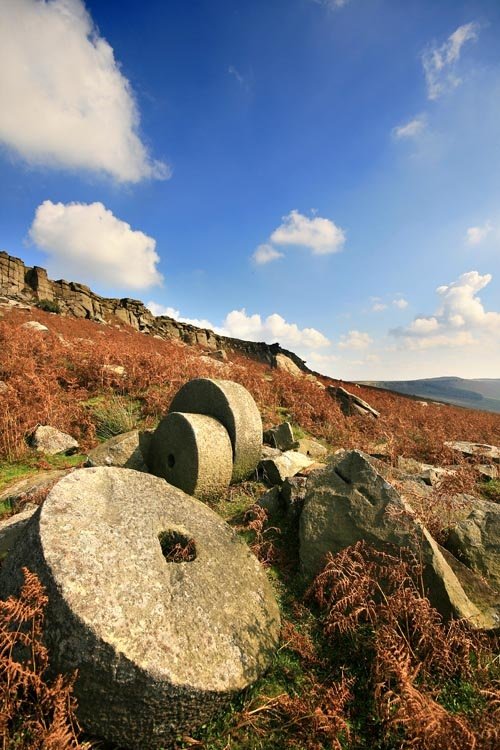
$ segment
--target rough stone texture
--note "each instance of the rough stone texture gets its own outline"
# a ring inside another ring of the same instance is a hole
[[[151,472],[187,493],[203,500],[218,499],[229,487],[233,470],[233,456],[231,442],[227,431],[221,423],[212,417],[202,414],[170,412],[159,424],[152,437],[148,458],[148,464]]]
[[[309,438],[303,438],[298,441],[298,451],[316,461],[322,461],[328,456],[328,449],[316,440]]]
[[[376,418],[380,416],[378,412],[365,401],[359,397],[349,392],[340,386],[328,386],[326,389],[329,394],[339,403],[342,413],[346,416],[361,415]]]
[[[71,436],[53,427],[46,425],[39,425],[36,429],[31,437],[31,445],[38,451],[50,455],[55,455],[61,453],[75,453],[79,447],[78,442]]]
[[[483,480],[487,480],[496,479],[500,476],[499,470],[497,466],[493,465],[480,464],[475,466],[475,468],[478,473]]]
[[[68,473],[67,469],[43,472],[20,480],[10,485],[0,493],[0,504],[8,503],[14,511],[22,508],[27,502],[35,502],[40,494]]]
[[[272,485],[281,484],[289,477],[295,476],[303,469],[313,464],[312,460],[303,454],[296,451],[286,451],[280,455],[262,460],[259,465],[259,469],[268,483]]]
[[[281,498],[286,510],[287,517],[291,520],[297,520],[300,516],[302,512],[307,489],[308,478],[295,476],[286,479],[281,488]]]
[[[479,458],[486,459],[500,464],[500,447],[495,446],[464,441],[452,441],[450,442],[445,442],[445,446],[459,453],[466,458]]]
[[[446,617],[465,617],[476,627],[497,627],[500,619],[494,611],[481,611],[466,595],[457,577],[427,530],[413,515],[411,508],[371,465],[368,456],[357,451],[349,451],[332,458],[324,471],[316,473],[309,477],[306,498],[300,520],[300,556],[303,569],[311,577],[321,570],[326,552],[338,552],[362,539],[379,549],[385,549],[387,544],[411,548],[424,565],[424,579],[428,595],[433,605]]]
[[[297,446],[297,442],[295,440],[292,427],[289,422],[284,422],[284,423],[266,430],[264,434],[264,442],[269,445],[283,451],[289,450]]]
[[[45,332],[49,331],[48,327],[42,324],[37,321],[29,321],[21,325],[21,327],[31,331],[41,332]]]
[[[233,450],[233,463],[232,482],[238,482],[248,478],[256,470],[260,457],[262,442],[262,423],[259,411],[251,394],[240,384],[232,381],[216,379],[201,378],[189,381],[176,394],[170,406],[169,412],[181,412],[193,414],[203,414],[217,419],[225,428],[229,435]]]
[[[275,358],[275,367],[295,377],[300,377],[303,375],[303,371],[297,365],[290,357],[284,354],[278,353]]]
[[[27,526],[28,522],[39,507],[35,505],[29,505],[22,511],[4,520],[0,519],[0,557],[2,557],[15,547],[16,543]]]
[[[282,511],[283,507],[282,501],[280,495],[280,487],[274,486],[266,492],[258,499],[256,504],[260,506],[266,510],[270,516],[274,516],[278,514]]]
[[[450,534],[447,544],[448,549],[459,559],[476,571],[487,578],[500,590],[500,508],[499,504],[476,498],[474,502],[474,506],[470,513],[454,527]]]
[[[59,482],[29,524],[19,543],[0,573],[0,595],[17,594],[22,582],[20,567],[26,565],[38,574],[48,593],[46,637],[53,669],[67,673],[79,669],[75,689],[79,704],[78,715],[86,731],[131,750],[158,750],[172,742],[177,734],[193,731],[238,691],[255,681],[269,664],[279,639],[279,611],[263,569],[236,534],[211,509],[156,477],[126,469],[92,468],[76,471]],[[158,536],[168,530],[195,541],[196,557],[192,562],[166,563]]]
[[[454,469],[440,467],[419,462],[414,459],[399,456],[397,460],[397,468],[402,472],[414,476],[430,486],[437,486],[446,478],[451,476],[455,473]]]
[[[87,465],[91,467],[104,466],[110,466],[126,468],[147,472],[148,470],[143,453],[144,447],[141,434],[137,429],[132,431],[118,435],[106,441],[89,451],[87,455]]]

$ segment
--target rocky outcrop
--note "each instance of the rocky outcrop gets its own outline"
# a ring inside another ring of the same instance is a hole
[[[342,412],[345,416],[351,416],[355,415],[366,416],[374,418],[378,418],[380,416],[378,412],[365,401],[359,397],[349,392],[340,386],[328,386],[326,390],[339,404]]]
[[[202,329],[166,316],[155,317],[147,307],[140,301],[128,298],[117,299],[101,297],[84,285],[63,280],[50,280],[45,269],[37,266],[28,268],[21,259],[11,256],[4,251],[0,251],[0,295],[24,304],[33,304],[45,300],[56,303],[61,314],[73,317],[105,322],[120,321],[131,326],[138,331],[165,339],[178,340],[190,345],[198,345],[209,351],[217,352],[234,351],[276,367],[279,355],[283,355],[302,372],[310,372],[303,360],[293,353],[284,349],[277,343],[270,345],[263,342],[253,342],[222,336],[208,329]]]

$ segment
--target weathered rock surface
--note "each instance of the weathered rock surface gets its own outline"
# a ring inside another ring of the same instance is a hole
[[[233,695],[255,681],[268,666],[278,642],[280,621],[277,604],[262,567],[234,531],[206,506],[158,478],[126,469],[90,468],[74,472],[60,481],[29,523],[24,534],[0,572],[0,595],[18,594],[22,579],[20,568],[24,564],[37,573],[47,590],[46,637],[53,669],[67,673],[79,669],[75,687],[80,721],[88,732],[132,750],[158,750],[172,742],[179,733],[189,732],[204,722]],[[194,541],[195,559],[188,562],[166,562],[165,540]]]
[[[87,455],[87,465],[91,467],[104,466],[110,466],[127,468],[139,471],[149,471],[145,461],[145,446],[149,444],[144,435],[137,430],[133,430],[126,433],[120,434],[102,443],[89,451]]]
[[[290,357],[282,353],[278,353],[275,358],[275,367],[295,377],[301,377],[304,373]]]
[[[232,483],[246,479],[256,470],[260,457],[263,436],[261,416],[254,400],[250,393],[239,383],[227,380],[200,378],[189,381],[177,392],[170,406],[169,412],[179,412],[191,414],[202,414],[212,417],[220,422],[228,432],[233,451],[233,460]]]
[[[63,469],[44,472],[22,479],[10,485],[0,493],[0,504],[8,503],[14,511],[20,509],[27,503],[34,503],[38,504],[38,500],[41,495],[57,481],[67,474],[68,470]]]
[[[447,544],[448,549],[460,560],[464,561],[467,565],[488,579],[500,592],[500,504],[477,498],[476,497],[472,511],[452,529]]]
[[[300,516],[302,512],[307,490],[308,477],[293,476],[286,479],[281,488],[281,499],[285,509],[287,517],[291,520],[297,520]]]
[[[484,444],[462,441],[444,442],[447,447],[459,453],[466,458],[479,458],[488,460],[496,463],[500,463],[500,447]]]
[[[6,519],[0,519],[0,557],[2,557],[12,549],[14,548],[18,540],[25,529],[29,521],[38,508],[36,505],[27,505],[24,510]]]
[[[340,386],[328,386],[326,389],[329,394],[339,403],[342,413],[346,416],[358,415],[376,418],[380,416],[378,412],[365,401],[359,397],[349,392]]]
[[[263,437],[265,443],[282,451],[290,450],[297,446],[294,436],[292,426],[288,421],[266,430]]]
[[[363,539],[380,550],[388,544],[411,548],[424,565],[424,578],[429,598],[435,607],[446,617],[465,617],[476,627],[496,627],[500,622],[496,613],[479,609],[466,595],[458,579],[427,530],[413,515],[411,508],[372,466],[367,456],[357,451],[349,451],[332,458],[324,471],[314,473],[309,479],[304,507],[300,520],[300,556],[303,569],[311,577],[321,570],[326,552],[334,553]]]
[[[296,451],[291,450],[273,457],[262,459],[259,465],[259,470],[263,475],[266,481],[272,485],[280,484],[290,477],[294,476],[307,467],[314,463],[311,459],[303,454]]]
[[[49,331],[48,327],[42,324],[37,321],[27,321],[26,323],[22,324],[22,328],[32,331],[41,332],[39,333],[44,333]]]
[[[451,476],[455,473],[454,469],[440,467],[429,464],[422,463],[414,459],[399,456],[397,460],[397,468],[401,471],[407,474],[412,475],[419,479],[429,486],[437,486],[445,479]]]
[[[328,449],[320,443],[320,442],[310,438],[303,438],[298,441],[298,451],[316,461],[322,461],[328,456]]]
[[[151,472],[187,493],[203,500],[218,499],[228,489],[233,471],[233,452],[228,432],[218,420],[204,414],[194,414],[170,412],[159,424],[152,437],[148,458],[148,464]]]
[[[50,455],[55,455],[61,453],[73,453],[77,451],[79,447],[78,442],[71,436],[51,426],[45,425],[40,425],[35,430],[31,438],[31,445],[38,451]]]

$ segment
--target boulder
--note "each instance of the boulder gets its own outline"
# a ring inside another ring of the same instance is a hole
[[[265,443],[282,451],[289,450],[297,446],[294,436],[292,427],[289,422],[284,422],[284,423],[266,430],[263,438]]]
[[[340,386],[328,386],[326,390],[339,404],[342,413],[346,416],[360,415],[377,418],[381,415],[372,407],[365,401],[359,397],[349,392]]]
[[[158,750],[173,743],[178,735],[195,730],[239,692],[255,681],[268,667],[278,644],[280,623],[279,610],[263,568],[241,539],[208,507],[157,477],[127,469],[96,467],[76,471],[59,482],[33,517],[0,572],[0,596],[17,595],[22,584],[21,566],[26,566],[38,575],[48,594],[45,635],[53,670],[66,674],[78,670],[75,686],[79,721],[88,733],[130,750]]]
[[[280,495],[280,490],[278,486],[274,486],[266,492],[257,500],[257,504],[265,510],[266,510],[270,517],[277,515],[282,511],[283,507],[282,501]]]
[[[484,444],[462,441],[452,441],[448,442],[445,442],[445,446],[460,454],[467,459],[476,458],[486,459],[490,462],[500,463],[500,447]]]
[[[117,365],[105,364],[102,369],[104,373],[115,376],[121,378],[126,375],[126,371],[125,367],[121,365]]]
[[[71,436],[51,426],[45,425],[39,425],[31,436],[31,445],[39,452],[49,455],[54,455],[62,453],[67,454],[75,453],[79,447],[78,442]]]
[[[5,519],[0,519],[0,558],[5,556],[10,550],[14,548],[19,538],[27,526],[28,522],[36,511],[38,506],[31,504],[26,506],[22,511]]]
[[[296,476],[287,478],[284,482],[281,488],[281,499],[286,511],[287,519],[295,521],[300,517],[303,507],[306,494],[308,478]]]
[[[39,501],[56,482],[68,473],[68,470],[54,470],[37,474],[21,479],[10,485],[0,493],[0,504],[7,504],[15,511],[19,510],[24,507],[27,503],[32,503],[38,505]]]
[[[480,464],[475,466],[475,468],[482,480],[490,481],[490,480],[499,478],[500,475],[499,468],[494,465]]]
[[[137,430],[133,430],[126,433],[122,433],[100,444],[96,447],[90,450],[87,455],[87,465],[91,467],[104,466],[112,466],[133,469],[139,471],[149,471],[144,457],[146,440],[143,433],[141,433]]]
[[[37,321],[28,321],[25,323],[23,323],[21,327],[28,330],[33,331],[44,333],[49,331],[48,327],[42,324]]]
[[[303,454],[296,451],[291,450],[285,452],[280,455],[260,460],[259,469],[269,484],[273,485],[280,484],[288,478],[296,475],[303,469],[313,464],[312,460]]]
[[[227,380],[201,378],[189,381],[176,394],[170,406],[169,412],[181,412],[191,414],[201,414],[212,417],[220,422],[228,432],[233,452],[233,468],[231,480],[234,483],[246,479],[256,470],[260,455],[262,443],[262,423],[259,411],[251,394],[239,383]]]
[[[471,568],[484,576],[500,591],[500,504],[477,498],[474,501],[474,506],[468,515],[454,526],[450,533],[446,546],[458,559],[463,561]]]
[[[303,438],[298,441],[298,451],[316,461],[322,461],[328,456],[328,449],[319,442],[310,438]]]
[[[411,475],[430,486],[436,486],[440,484],[442,480],[453,475],[455,470],[432,465],[419,462],[414,459],[399,456],[397,460],[397,468],[402,472],[406,474]]]
[[[305,573],[312,578],[322,569],[326,552],[334,553],[363,539],[374,547],[384,550],[389,544],[411,549],[423,563],[426,589],[432,604],[446,617],[465,617],[476,627],[496,627],[500,621],[493,612],[480,610],[466,595],[457,577],[427,530],[415,517],[409,504],[402,499],[393,487],[372,466],[368,456],[358,451],[349,451],[332,458],[324,471],[315,473],[309,477],[304,507],[300,520],[300,559]]]
[[[274,359],[275,368],[295,377],[302,377],[304,373],[295,363],[295,362],[284,354],[278,353]]]

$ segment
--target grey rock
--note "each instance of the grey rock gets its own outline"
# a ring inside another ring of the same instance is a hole
[[[10,485],[0,493],[0,504],[8,504],[15,511],[19,510],[29,503],[39,504],[38,500],[39,496],[52,487],[55,483],[69,472],[63,469],[39,473],[20,480]]]
[[[491,462],[500,463],[500,448],[492,445],[469,442],[465,441],[451,441],[449,442],[445,442],[445,446],[459,453],[466,458],[480,458],[489,460]]]
[[[51,426],[45,425],[40,425],[35,430],[31,438],[31,445],[38,451],[50,455],[75,453],[79,447],[78,442],[71,436]]]
[[[401,471],[407,474],[412,475],[419,479],[429,486],[437,486],[445,479],[456,473],[454,469],[445,468],[419,462],[414,459],[399,456],[397,460],[397,468]]]
[[[359,397],[349,392],[340,386],[328,386],[326,390],[339,404],[342,412],[345,416],[361,415],[376,418],[380,416],[378,411],[373,408],[365,401]]]
[[[281,455],[261,460],[259,468],[266,480],[272,485],[280,484],[290,477],[294,476],[302,470],[314,463],[310,458],[301,453],[294,451],[287,451],[281,454]]]
[[[474,506],[468,515],[454,526],[450,533],[446,546],[453,554],[473,569],[485,577],[500,590],[500,504],[477,498],[474,501]]]
[[[257,504],[266,510],[270,516],[275,516],[280,514],[283,509],[283,504],[280,495],[279,487],[275,486],[266,492],[257,500]]]
[[[297,520],[301,515],[306,495],[308,478],[296,476],[287,478],[284,482],[281,488],[281,497],[285,507],[287,518],[292,521]]]
[[[220,422],[228,432],[233,451],[233,462],[232,483],[246,479],[256,470],[260,455],[262,443],[262,423],[259,411],[251,394],[239,383],[227,380],[200,378],[188,382],[178,392],[171,403],[169,411],[193,414],[203,414],[214,418]]]
[[[22,511],[6,519],[0,518],[0,558],[6,555],[10,550],[14,548],[19,538],[27,526],[28,522],[36,511],[39,506],[31,504],[26,506]]]
[[[42,324],[37,321],[28,321],[25,323],[23,323],[21,327],[30,330],[43,333],[49,331],[48,327]]]
[[[87,465],[91,467],[104,466],[110,466],[126,468],[147,472],[148,470],[143,453],[143,448],[141,434],[138,430],[133,430],[126,433],[122,433],[100,444],[96,447],[90,450],[87,455]]]
[[[300,520],[300,559],[306,575],[313,576],[321,570],[326,552],[334,553],[363,539],[377,549],[384,549],[389,544],[412,549],[424,565],[424,580],[431,603],[446,617],[465,617],[475,627],[496,627],[500,622],[495,613],[482,611],[467,597],[459,581],[426,528],[415,517],[409,504],[403,500],[392,486],[372,466],[368,456],[357,451],[350,451],[332,458],[323,472],[317,472],[309,478],[304,508]]]
[[[316,461],[322,461],[328,456],[328,449],[320,443],[320,442],[310,438],[303,438],[298,441],[298,451]]]
[[[284,423],[266,430],[264,434],[264,443],[265,443],[282,451],[290,450],[297,446],[297,442],[295,440],[292,427],[289,422],[284,422]]]
[[[291,358],[283,354],[279,353],[275,356],[274,364],[276,368],[294,377],[302,377],[303,373],[301,369],[295,364]]]
[[[474,467],[482,479],[486,481],[499,478],[500,474],[498,467],[494,465],[481,464]]]
[[[206,506],[158,478],[131,470],[99,467],[76,471],[59,482],[34,516],[0,572],[0,595],[18,594],[22,582],[21,565],[37,573],[48,592],[45,632],[53,669],[67,674],[79,669],[75,686],[79,720],[87,732],[132,750],[159,750],[183,733],[190,732],[213,716],[232,696],[254,682],[269,665],[278,643],[280,623],[279,610],[263,569],[234,531]],[[190,540],[194,543],[195,558],[185,562],[167,562],[165,544]]]

